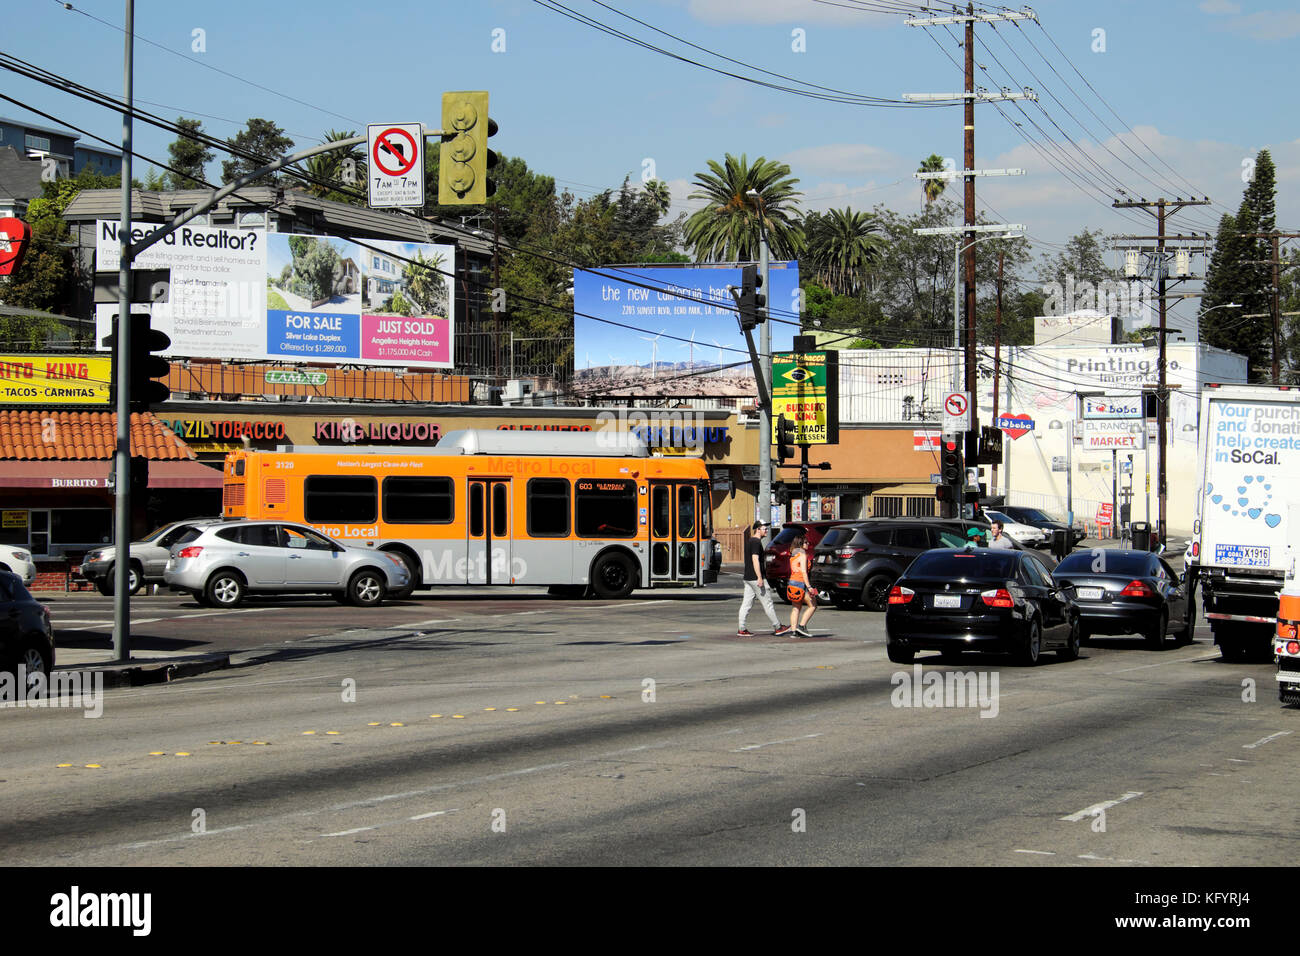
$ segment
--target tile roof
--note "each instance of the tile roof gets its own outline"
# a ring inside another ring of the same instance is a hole
[[[0,459],[65,460],[107,460],[113,457],[116,444],[116,413],[104,412],[0,411]],[[195,453],[152,413],[131,413],[131,454],[154,460],[193,460]]]

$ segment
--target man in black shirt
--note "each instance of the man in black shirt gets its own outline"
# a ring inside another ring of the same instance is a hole
[[[746,627],[747,616],[756,596],[772,625],[774,635],[783,636],[790,632],[790,627],[781,625],[775,613],[771,592],[767,585],[762,566],[764,550],[763,539],[771,526],[767,522],[755,521],[745,539],[744,560],[744,593],[739,613],[739,624],[737,635],[741,637],[754,636]]]

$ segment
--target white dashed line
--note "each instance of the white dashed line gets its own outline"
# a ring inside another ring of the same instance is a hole
[[[1243,749],[1254,749],[1280,737],[1288,735],[1293,731],[1282,731],[1261,739],[1251,744],[1243,745]]]
[[[1117,799],[1095,804],[1075,813],[1058,819],[1067,822],[1078,822],[1088,817],[1096,816],[1097,814],[1121,803],[1143,795],[1143,792],[1128,792]]]

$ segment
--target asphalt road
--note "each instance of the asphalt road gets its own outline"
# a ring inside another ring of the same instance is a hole
[[[241,666],[168,685],[107,691],[98,720],[71,709],[0,709],[0,859],[9,864],[129,865],[425,864],[1183,866],[1290,865],[1294,860],[1299,712],[1278,706],[1271,665],[1225,665],[1201,628],[1195,645],[1149,652],[1139,639],[1097,638],[1077,662],[1018,667],[1006,659],[971,656],[951,667],[923,657],[918,671],[885,660],[882,615],[824,608],[813,619],[814,640],[734,637],[740,581],[726,574],[720,586],[700,592],[645,592],[623,602],[568,602],[527,595],[443,595],[369,613],[318,601],[280,602],[212,616],[177,598],[148,598],[136,604],[139,639],[239,644]],[[969,675],[984,699],[943,701],[902,692],[918,674]],[[78,633],[63,601],[55,608],[62,641]]]

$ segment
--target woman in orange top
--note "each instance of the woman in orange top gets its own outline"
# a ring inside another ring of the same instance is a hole
[[[808,579],[808,557],[805,546],[805,537],[799,534],[792,542],[790,553],[790,576],[786,595],[792,606],[790,625],[795,637],[812,637],[805,627],[817,608],[815,593]],[[802,622],[800,618],[801,609],[804,612]]]

